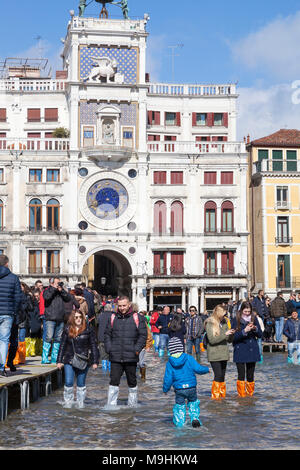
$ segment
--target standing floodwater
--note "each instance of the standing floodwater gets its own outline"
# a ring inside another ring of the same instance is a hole
[[[300,366],[288,365],[286,354],[278,353],[265,353],[263,365],[257,365],[255,377],[256,383],[255,396],[245,398],[238,398],[236,390],[236,367],[231,361],[228,365],[227,380],[227,397],[221,401],[211,400],[212,373],[197,377],[200,403],[202,427],[197,429],[191,427],[188,417],[184,428],[176,429],[172,422],[172,410],[174,403],[174,391],[165,396],[162,392],[162,383],[166,359],[159,359],[151,352],[148,356],[147,379],[145,383],[138,381],[139,393],[139,406],[135,410],[122,405],[118,411],[110,412],[103,410],[106,404],[109,375],[100,369],[88,374],[86,407],[82,410],[62,408],[58,403],[62,400],[62,389],[30,405],[30,409],[25,411],[17,411],[9,415],[5,422],[0,423],[0,447],[8,449],[43,449],[47,448],[84,449],[219,449],[299,449],[300,395]],[[122,378],[120,387],[119,404],[126,405],[128,389],[126,379]],[[201,354],[202,364],[207,364],[206,353]]]

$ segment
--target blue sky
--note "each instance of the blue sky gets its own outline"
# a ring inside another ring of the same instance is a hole
[[[247,133],[256,138],[283,127],[300,128],[300,104],[293,103],[293,94],[292,83],[300,78],[300,0],[289,0],[285,2],[277,0],[253,0],[247,3],[235,0],[216,0],[212,2],[197,0],[129,0],[130,17],[142,17],[145,12],[149,13],[150,19],[147,28],[150,34],[148,42],[148,68],[152,81],[172,82],[171,51],[170,46],[184,44],[176,50],[174,80],[178,83],[217,83],[238,82],[239,98],[238,139]],[[55,68],[60,68],[59,54],[62,46],[60,38],[65,36],[70,9],[74,9],[77,14],[79,0],[26,0],[13,0],[7,2],[1,1],[3,18],[0,34],[0,58],[22,56],[37,56],[37,35],[42,37],[41,43],[44,56],[49,58]],[[100,5],[94,2],[86,9],[86,16],[99,14]],[[120,16],[120,10],[110,5],[109,9],[113,16]]]

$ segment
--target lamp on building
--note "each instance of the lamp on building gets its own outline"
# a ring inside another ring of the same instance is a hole
[[[104,277],[101,277],[100,281],[102,286],[104,286],[106,284],[107,278],[103,276]]]

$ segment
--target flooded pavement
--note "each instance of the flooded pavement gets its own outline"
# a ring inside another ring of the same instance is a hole
[[[106,403],[109,380],[109,373],[99,369],[95,372],[90,371],[87,380],[88,391],[85,409],[64,409],[61,405],[63,389],[57,390],[49,396],[31,404],[29,410],[15,412],[9,415],[6,421],[0,423],[0,448],[11,449],[131,449],[261,449],[299,449],[300,395],[300,366],[287,365],[287,354],[277,353],[265,353],[263,365],[257,365],[255,377],[256,387],[254,397],[238,398],[236,391],[236,367],[231,361],[228,365],[226,380],[227,386],[227,395],[224,401],[211,401],[210,392],[213,373],[198,377],[198,398],[200,399],[202,427],[194,430],[190,424],[188,414],[185,428],[176,429],[172,422],[172,410],[174,403],[174,392],[170,391],[167,396],[162,393],[162,383],[166,359],[159,359],[151,352],[147,357],[147,379],[144,384],[138,379],[139,395],[139,406],[135,409],[127,408],[127,383],[124,375],[121,382],[119,398],[120,410],[112,412],[103,410]],[[206,353],[202,353],[202,364],[207,364]]]

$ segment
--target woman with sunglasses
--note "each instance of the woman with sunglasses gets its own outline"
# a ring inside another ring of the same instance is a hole
[[[57,366],[60,370],[64,366],[65,377],[64,394],[64,401],[63,406],[70,409],[74,401],[74,382],[76,376],[77,386],[77,400],[75,403],[78,408],[83,408],[86,395],[86,378],[90,364],[94,371],[97,367],[99,362],[99,355],[94,330],[87,322],[84,314],[80,310],[76,309],[71,314],[62,335],[60,346],[57,359]],[[85,369],[81,370],[73,366],[72,362],[75,353],[86,357],[90,356]]]

